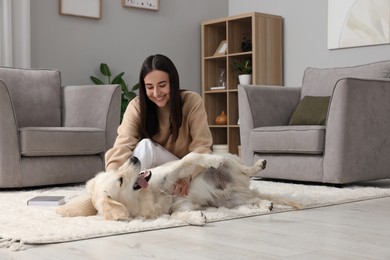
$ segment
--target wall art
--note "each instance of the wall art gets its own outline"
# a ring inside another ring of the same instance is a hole
[[[101,0],[59,0],[59,14],[63,15],[67,15],[81,17],[91,18],[96,19],[100,19],[102,11],[101,10]]]
[[[328,48],[333,49],[384,44],[390,44],[390,39],[389,37],[390,29],[389,19],[390,15],[390,0],[328,0]]]
[[[127,7],[139,8],[152,10],[157,11],[158,11],[160,6],[159,1],[160,0],[122,0],[122,6]]]

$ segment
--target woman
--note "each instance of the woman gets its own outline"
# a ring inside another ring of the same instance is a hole
[[[139,97],[134,98],[128,105],[121,124],[118,129],[118,135],[113,147],[105,154],[106,170],[117,169],[133,155],[139,158],[144,169],[151,168],[173,160],[180,159],[190,152],[211,153],[212,137],[207,121],[207,116],[202,99],[198,94],[194,92],[181,90],[179,84],[179,77],[176,67],[169,58],[160,54],[148,56],[144,62],[141,69],[139,80],[140,85],[139,92]],[[180,195],[187,195],[189,182],[200,172],[199,168],[190,178],[180,180],[176,183],[173,193]]]

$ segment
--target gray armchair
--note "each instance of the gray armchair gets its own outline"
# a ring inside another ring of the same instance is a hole
[[[121,91],[118,85],[97,86],[93,85],[73,86],[61,86],[60,72],[55,70],[35,69],[25,69],[0,67],[0,188],[26,187],[83,182],[91,178],[98,172],[104,169],[104,152],[113,145],[116,135],[116,131],[119,124],[120,100]]]
[[[304,74],[302,87],[250,86],[238,86],[241,145],[241,153],[244,160],[248,165],[252,165],[255,161],[261,158],[268,161],[266,170],[260,176],[268,178],[338,184],[386,178],[390,178],[390,79],[390,61],[384,61],[353,67],[323,69],[307,68]],[[330,96],[325,125],[289,125],[291,117],[301,100],[304,96]]]

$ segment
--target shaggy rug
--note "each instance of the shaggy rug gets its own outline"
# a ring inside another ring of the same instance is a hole
[[[42,244],[63,242],[136,232],[183,226],[188,224],[172,219],[168,214],[154,220],[139,218],[128,221],[105,221],[99,216],[80,217],[68,218],[61,217],[55,213],[55,207],[35,206],[26,206],[27,200],[38,195],[65,195],[67,201],[84,193],[84,185],[21,191],[0,191],[1,212],[0,217],[0,247],[12,250],[23,250],[35,244]],[[318,185],[308,185],[258,180],[252,180],[251,185],[266,195],[287,199],[300,203],[305,209],[312,208],[390,196],[390,178],[389,180],[377,181],[345,186],[341,188]],[[233,209],[219,208],[209,208],[204,211],[209,222],[221,221],[231,219],[277,213],[294,210],[290,207],[276,204],[271,212],[266,212],[254,207],[244,205]]]

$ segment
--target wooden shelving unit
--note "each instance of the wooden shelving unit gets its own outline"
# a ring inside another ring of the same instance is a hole
[[[230,153],[238,154],[238,148],[240,144],[238,109],[238,94],[237,89],[238,83],[238,74],[233,67],[233,62],[251,59],[253,69],[252,76],[252,84],[273,85],[283,85],[283,31],[282,27],[283,19],[279,16],[260,13],[250,13],[241,15],[227,17],[205,21],[201,23],[202,43],[202,94],[208,116],[210,128],[213,136],[214,144],[227,144]],[[227,115],[227,125],[217,125],[214,120],[223,110]],[[226,53],[215,55],[216,52],[222,41],[226,41],[227,45],[227,49]],[[252,47],[248,50],[243,50],[242,45],[244,37],[250,40]],[[211,88],[221,86],[221,75],[222,71],[224,75],[225,88],[217,90]]]

